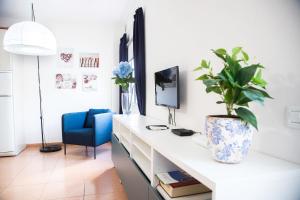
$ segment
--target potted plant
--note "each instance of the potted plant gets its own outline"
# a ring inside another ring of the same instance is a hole
[[[127,62],[120,62],[118,66],[113,72],[114,77],[112,79],[116,80],[115,81],[115,84],[119,85],[122,88],[121,101],[122,110],[124,114],[130,114],[131,100],[130,102],[129,87],[130,83],[133,83],[135,80],[133,76],[133,69],[129,63]]]
[[[262,77],[262,71],[264,67],[260,64],[249,64],[249,56],[240,46],[232,49],[231,54],[222,48],[212,51],[216,56],[222,60],[224,66],[220,72],[216,74],[214,72],[209,61],[202,60],[200,66],[195,69],[195,71],[201,71],[205,70],[205,73],[200,76],[195,80],[201,80],[206,87],[206,93],[216,93],[221,97],[220,101],[215,102],[218,104],[224,104],[226,107],[227,115],[211,115],[206,117],[205,129],[208,140],[212,150],[213,158],[218,161],[225,163],[239,163],[244,159],[248,152],[252,142],[253,132],[251,126],[258,130],[256,117],[249,109],[249,104],[254,101],[263,104],[266,97],[267,98],[272,98],[266,91],[267,82]]]

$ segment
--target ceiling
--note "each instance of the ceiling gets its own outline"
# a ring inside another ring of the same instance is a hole
[[[16,22],[24,20],[31,20],[31,4],[33,1],[35,10],[36,20],[42,22],[46,21],[59,22],[105,22],[110,23],[121,22],[125,21],[126,12],[133,0],[0,0],[0,26],[8,26]]]

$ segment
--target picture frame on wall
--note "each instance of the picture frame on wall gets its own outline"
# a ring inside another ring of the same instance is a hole
[[[55,76],[55,85],[56,89],[76,89],[77,85],[77,80],[75,76],[73,74],[69,73],[57,73]]]
[[[82,74],[82,91],[86,92],[97,91],[98,89],[98,75],[94,74],[88,74],[84,73],[86,74]]]
[[[60,48],[58,49],[57,60],[57,66],[60,67],[65,67],[69,68],[73,67],[74,55],[74,50],[71,48]]]
[[[83,68],[99,68],[100,66],[100,60],[99,53],[80,53],[79,56],[79,66]]]

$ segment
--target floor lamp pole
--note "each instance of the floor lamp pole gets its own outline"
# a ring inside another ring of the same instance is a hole
[[[61,146],[59,145],[46,145],[45,141],[44,130],[44,122],[43,115],[42,102],[42,98],[40,80],[40,61],[39,56],[37,56],[38,72],[38,79],[39,95],[39,99],[40,117],[41,134],[42,138],[42,147],[40,149],[41,152],[53,152],[61,150]]]
[[[45,146],[44,133],[44,124],[43,117],[42,102],[41,90],[40,81],[40,61],[39,56],[37,56],[38,72],[38,79],[39,95],[39,100],[40,116],[40,124],[41,128],[42,144],[42,145],[43,150]]]

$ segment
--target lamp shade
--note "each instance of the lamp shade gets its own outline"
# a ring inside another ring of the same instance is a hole
[[[56,40],[53,34],[49,29],[42,25],[38,23],[30,21],[21,22],[11,25],[5,34],[3,42],[3,46],[4,50],[8,51],[8,52],[17,54],[26,55],[43,56],[48,55],[52,55],[56,54]]]

